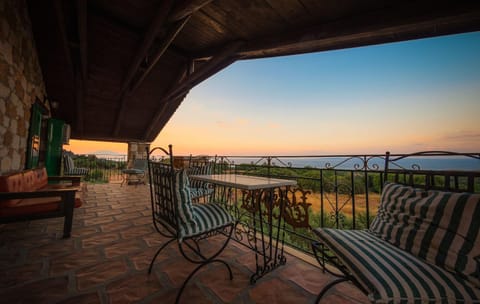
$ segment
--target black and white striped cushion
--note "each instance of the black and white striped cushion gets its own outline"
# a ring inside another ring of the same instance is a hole
[[[439,191],[426,191],[407,186],[391,183],[387,183],[384,188],[378,213],[370,228],[370,232],[382,239],[426,261],[456,273],[480,287],[479,265],[475,259],[480,255],[480,194],[443,192]]]
[[[224,208],[217,204],[213,203],[207,204],[197,204],[193,205],[193,221],[186,223],[182,223],[178,232],[180,241],[186,237],[190,237],[194,236],[225,226],[234,222],[234,219]]]
[[[437,266],[428,263],[403,250],[398,248],[366,231],[343,230],[323,228],[319,228],[314,230],[324,244],[334,251],[336,255],[365,289],[369,291],[368,295],[371,301],[377,303],[480,303],[480,290],[456,273],[449,272]]]

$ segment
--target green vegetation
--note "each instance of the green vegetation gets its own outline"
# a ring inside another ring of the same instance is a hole
[[[93,183],[108,183],[111,178],[120,178],[122,170],[126,168],[126,161],[123,159],[113,159],[99,158],[94,155],[81,155],[74,158],[75,167],[89,168],[89,173],[85,177],[85,181]]]

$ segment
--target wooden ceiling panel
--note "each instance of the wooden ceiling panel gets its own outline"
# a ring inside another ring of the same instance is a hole
[[[144,0],[140,1],[136,0],[125,0],[117,1],[117,5],[112,5],[112,0],[96,0],[87,2],[91,10],[95,11],[99,14],[106,16],[136,30],[145,30],[149,25],[150,20],[153,18],[158,8],[161,4],[162,0]]]
[[[314,17],[304,5],[301,1],[283,0],[267,0],[267,2],[278,15],[282,17],[283,20],[291,26],[304,26],[312,22]]]
[[[126,71],[129,63],[141,38],[129,32],[126,32],[121,30],[105,20],[98,18],[89,18],[89,28],[88,51],[89,65],[95,66],[88,73],[96,72],[100,74],[105,73],[107,77],[111,77],[114,80],[121,82],[122,78]]]

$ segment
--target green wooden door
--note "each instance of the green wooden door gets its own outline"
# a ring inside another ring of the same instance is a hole
[[[48,176],[56,176],[60,175],[61,167],[62,152],[64,132],[64,121],[56,119],[49,119],[47,127],[47,141],[45,163],[46,168]]]

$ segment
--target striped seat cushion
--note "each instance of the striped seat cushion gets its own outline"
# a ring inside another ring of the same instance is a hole
[[[195,236],[225,226],[234,222],[234,219],[224,208],[217,204],[213,203],[206,204],[197,204],[193,205],[192,209],[193,213],[193,221],[186,223],[182,223],[178,232],[179,236],[179,241],[182,241],[183,238]]]
[[[64,175],[84,175],[88,174],[88,168],[77,168],[75,167],[73,159],[69,156],[68,155],[64,155]]]
[[[65,175],[84,175],[88,174],[88,168],[74,168],[64,172]]]
[[[480,303],[480,290],[456,273],[449,272],[437,266],[428,263],[403,250],[398,248],[367,231],[326,229],[319,228],[314,230],[324,244],[331,249],[363,287],[369,292],[368,296],[372,302],[379,303]]]
[[[480,194],[443,192],[439,191],[426,191],[407,186],[386,182],[382,195],[378,213],[370,228],[370,232],[382,239],[430,263],[454,272],[480,287],[479,265],[475,258],[480,256]]]

